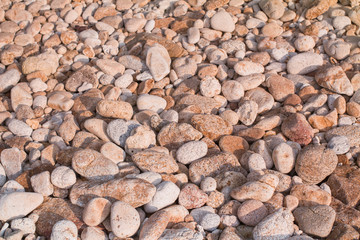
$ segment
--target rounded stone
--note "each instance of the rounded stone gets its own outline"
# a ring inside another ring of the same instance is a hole
[[[116,164],[125,160],[126,154],[124,150],[115,144],[111,142],[107,142],[101,146],[100,151],[104,156],[111,160]]]
[[[51,176],[51,183],[55,186],[64,189],[68,189],[72,187],[76,182],[76,175],[74,171],[70,168],[65,166],[59,166],[52,171]]]
[[[166,108],[167,104],[166,100],[164,98],[157,96],[153,95],[143,94],[144,95],[140,95],[137,99],[137,106],[139,110],[139,111],[146,110],[151,110],[157,113],[160,113]]]
[[[55,223],[52,229],[52,234],[51,232],[50,240],[64,239],[71,240],[77,240],[78,232],[78,230],[76,226],[72,221],[66,220],[62,220]]]
[[[184,144],[177,150],[176,154],[176,158],[179,162],[184,164],[188,164],[192,162],[205,156],[206,156],[208,149],[208,147],[206,143],[202,141],[191,141]]]
[[[335,136],[331,138],[327,145],[328,148],[333,150],[336,154],[343,154],[347,153],[350,149],[350,145],[349,140],[346,136]]]
[[[275,167],[279,172],[287,174],[288,173],[294,168],[295,162],[295,156],[294,151],[291,146],[286,143],[281,143],[275,147],[272,153],[272,158],[274,162]]]
[[[164,181],[156,186],[156,192],[151,201],[144,206],[144,208],[145,212],[149,213],[153,213],[174,203],[177,199],[179,195],[180,191],[179,187],[175,184],[172,182],[168,181]]]
[[[111,207],[111,202],[108,200],[104,198],[92,198],[85,206],[83,212],[82,218],[85,223],[89,226],[96,226],[103,222],[107,217],[110,213]]]
[[[318,54],[309,52],[304,52],[306,53],[301,53],[291,57],[287,64],[287,70],[289,74],[306,74],[316,70],[321,66],[323,65],[323,61],[322,57]]]
[[[301,36],[296,39],[294,43],[296,49],[300,52],[306,52],[314,48],[315,46],[315,42],[313,38],[313,37],[306,35],[305,36]]]
[[[217,187],[217,183],[215,179],[211,177],[208,177],[204,178],[201,182],[200,186],[201,190],[202,190],[207,193],[215,191]]]
[[[248,200],[243,203],[240,206],[237,211],[237,215],[240,221],[249,226],[255,226],[264,218],[268,215],[268,211],[266,207],[261,201],[255,200]]]
[[[235,24],[233,21],[231,16],[228,12],[224,11],[219,11],[211,18],[210,22],[213,29],[218,30],[224,32],[233,32],[235,29]]]
[[[214,213],[206,213],[202,218],[200,224],[203,228],[204,230],[209,231],[214,231],[220,224],[221,220],[220,216]]]
[[[114,202],[111,208],[111,213],[110,220],[112,232],[118,237],[121,238],[125,238],[130,237],[136,233],[140,226],[140,216],[137,210],[129,204],[121,201]]]

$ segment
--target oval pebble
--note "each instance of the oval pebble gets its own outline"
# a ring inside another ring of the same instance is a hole
[[[110,213],[111,207],[111,202],[108,200],[104,198],[92,198],[85,206],[83,212],[82,218],[85,223],[89,226],[96,226],[102,223],[107,217]]]
[[[153,213],[174,203],[177,199],[179,195],[180,191],[179,187],[175,184],[173,182],[167,181],[163,181],[165,182],[162,182],[156,186],[156,192],[151,201],[144,206],[144,210],[148,213]]]
[[[63,239],[72,240],[77,240],[78,232],[78,230],[76,226],[72,221],[67,220],[63,220],[56,222],[53,226],[50,239],[53,240]]]
[[[202,141],[191,141],[184,144],[177,150],[176,154],[176,158],[179,162],[184,164],[188,164],[194,161],[203,157],[207,155],[208,148],[206,143]]]
[[[51,176],[51,183],[55,186],[64,189],[69,189],[73,185],[76,183],[76,175],[74,171],[68,167],[64,166],[59,166],[52,171]]]
[[[157,96],[153,95],[143,94],[144,95],[140,95],[137,99],[137,106],[140,111],[145,110],[151,110],[155,112],[160,113],[166,108],[167,104],[166,100],[164,98]]]
[[[305,53],[301,53],[291,57],[287,64],[287,70],[289,74],[306,74],[316,70],[321,66],[323,65],[323,60],[322,58],[319,54],[307,52]]]
[[[110,220],[112,232],[118,237],[121,238],[125,238],[130,237],[136,233],[140,226],[140,216],[137,210],[129,204],[121,201],[114,202],[111,208],[111,213]]]
[[[281,143],[275,147],[272,153],[272,157],[274,162],[275,167],[279,172],[287,174],[288,173],[294,168],[295,162],[295,156],[294,151],[291,146],[286,143]]]

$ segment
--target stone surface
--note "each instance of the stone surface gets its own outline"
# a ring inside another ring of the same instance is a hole
[[[191,183],[187,183],[181,190],[178,201],[179,201],[179,204],[183,206],[187,209],[189,209],[198,208],[202,206],[208,201],[208,197],[206,193],[200,189],[197,185]]]
[[[54,224],[50,238],[53,239],[64,239],[75,240],[77,239],[78,231],[78,230],[75,224],[72,222],[68,220],[62,220]]]
[[[125,238],[134,235],[140,226],[140,216],[136,209],[128,203],[120,201],[116,201],[118,202],[113,203],[111,207],[111,213],[110,220],[112,232],[118,237],[121,238]]]
[[[291,58],[290,59],[287,64],[287,70],[289,74],[306,74],[316,70],[321,66],[323,65],[323,60],[321,56],[317,54],[313,53],[301,53],[296,55]]]
[[[327,237],[330,233],[333,225],[335,221],[335,217],[336,213],[330,206],[322,205],[307,207],[299,207],[294,210],[294,216],[298,224],[300,229],[304,231],[305,233],[313,235],[319,237]]]
[[[137,99],[137,106],[140,111],[145,110],[151,110],[155,112],[160,113],[166,108],[167,104],[166,100],[165,99],[158,96],[153,95],[143,94],[144,95],[140,95]]]
[[[216,30],[218,30],[224,32],[231,32],[235,30],[235,25],[230,14],[225,11],[221,11],[217,13],[211,18],[211,27]]]
[[[102,223],[109,215],[111,211],[111,202],[108,200],[104,198],[93,198],[85,205],[82,216],[82,220],[89,226],[96,226]]]
[[[309,144],[314,136],[313,130],[309,123],[307,121],[304,115],[303,115],[299,113],[295,113],[293,114],[292,114],[284,120],[281,127],[282,133],[292,141],[296,142],[300,144],[305,145]]]
[[[232,133],[232,128],[231,124],[225,121],[220,117],[215,115],[194,115],[191,119],[191,124],[206,137],[207,137],[212,140],[218,140],[221,136],[226,135],[228,135]]]
[[[177,151],[176,154],[176,160],[184,164],[188,164],[194,161],[203,157],[207,155],[208,148],[207,144],[202,141],[192,141],[182,145]]]
[[[147,50],[146,60],[146,64],[148,67],[155,81],[158,81],[162,79],[167,75],[168,75],[170,71],[171,59],[168,52],[166,48],[159,44],[155,44]]]
[[[131,205],[134,207],[138,207],[143,205],[147,203],[151,200],[155,193],[156,189],[154,185],[144,180],[140,179],[117,179],[102,183],[97,182],[83,181],[78,181],[73,187],[70,192],[69,197],[72,203],[77,205],[83,207],[87,202],[96,197],[101,197],[106,198],[112,201],[117,200],[129,203]],[[137,191],[133,191],[133,189],[137,189]]]
[[[123,119],[130,120],[133,114],[133,110],[130,104],[126,102],[121,101],[107,100],[102,100],[97,103],[96,110],[100,115],[104,117],[119,118]]]
[[[316,82],[321,86],[335,92],[339,94],[345,94],[349,96],[353,95],[353,87],[350,82],[342,68],[339,66],[334,66],[336,67],[324,68],[316,72],[315,78]]]
[[[331,150],[326,148],[322,145],[309,145],[301,150],[298,155],[295,166],[296,173],[301,177],[304,182],[310,184],[315,184],[319,183],[332,173],[335,169],[337,165],[338,161],[336,154]]]
[[[237,211],[237,215],[240,221],[246,225],[251,226],[256,226],[262,219],[268,215],[268,211],[264,204],[260,201],[256,200],[248,200],[243,203],[240,206]]]
[[[156,186],[156,192],[152,200],[144,206],[144,210],[148,213],[152,213],[155,212],[172,204],[175,202],[179,195],[180,191],[179,187],[177,185],[170,181],[164,181],[162,182]]]
[[[331,194],[330,194],[316,185],[311,185],[299,184],[292,187],[290,194],[298,199],[299,203],[299,206],[305,206],[307,207],[319,205],[330,205],[331,199]]]

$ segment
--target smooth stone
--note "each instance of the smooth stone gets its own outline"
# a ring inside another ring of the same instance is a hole
[[[126,139],[130,136],[132,130],[136,128],[141,125],[136,121],[126,121],[122,119],[118,119],[110,122],[107,127],[107,133],[109,137],[113,142],[122,147],[126,147],[125,146]]]
[[[255,200],[248,200],[243,203],[240,206],[237,211],[237,215],[240,221],[246,225],[249,226],[255,226],[264,218],[268,215],[268,211],[266,207],[261,201]]]
[[[104,117],[118,118],[123,119],[130,120],[133,114],[133,109],[130,103],[122,101],[108,100],[102,100],[97,103],[96,108],[97,113]]]
[[[139,111],[146,110],[151,110],[157,113],[160,113],[166,108],[167,104],[166,100],[164,98],[157,96],[153,95],[143,94],[144,95],[140,95],[137,99],[137,106]]]
[[[78,230],[76,226],[72,221],[66,220],[63,220],[56,222],[52,229],[52,234],[51,232],[50,240],[64,239],[73,240],[77,240],[78,232]]]
[[[207,154],[208,148],[207,144],[205,142],[201,141],[191,141],[186,143],[179,148],[176,153],[176,158],[179,162],[184,164],[188,164],[194,161],[203,157]]]
[[[331,194],[322,189],[316,185],[315,185],[296,184],[298,185],[293,186],[291,190],[290,194],[298,199],[299,205],[300,206],[305,206],[307,207],[319,205],[330,205],[331,201]]]
[[[67,189],[71,188],[76,182],[76,175],[74,171],[70,168],[65,166],[60,166],[56,168],[51,172],[51,183],[58,188]]]
[[[179,195],[180,191],[179,187],[174,183],[169,181],[166,181],[162,182],[156,186],[156,192],[152,200],[148,203],[144,205],[144,208],[145,212],[149,213],[153,213],[174,203],[177,199]]]
[[[20,175],[22,171],[22,156],[21,151],[17,148],[7,148],[9,149],[4,149],[1,153],[0,157],[4,172],[5,172],[8,179],[14,179]]]
[[[12,192],[14,193],[5,194],[0,197],[0,221],[7,221],[12,219],[24,217],[35,209],[42,203],[44,199],[42,194],[29,192]]]
[[[25,74],[29,74],[36,71],[41,71],[47,76],[48,76],[55,73],[59,65],[59,59],[57,54],[50,52],[46,52],[35,56],[31,56],[26,58],[22,65],[22,73]]]
[[[196,185],[191,183],[187,183],[181,190],[180,192],[178,201],[180,205],[184,206],[187,209],[192,209],[202,207],[208,200],[208,195],[203,191]]]
[[[239,61],[239,62],[235,64],[234,69],[236,73],[242,76],[248,76],[254,74],[259,74],[264,72],[264,68],[261,64],[249,61],[245,61],[245,60],[243,61]]]
[[[3,93],[7,92],[8,91],[19,82],[21,75],[19,71],[15,69],[11,69],[5,72],[0,75],[0,92]]]
[[[100,153],[101,153],[107,158],[111,160],[116,164],[125,160],[126,154],[124,150],[115,144],[111,142],[106,142],[108,143],[103,144],[100,149]]]
[[[211,18],[210,23],[212,28],[223,32],[233,32],[235,29],[235,25],[231,16],[228,12],[224,11],[219,11]]]
[[[138,212],[134,207],[129,204],[125,202],[119,201],[116,202],[111,205],[111,214],[110,219],[111,229],[114,234],[118,237],[121,238],[125,238],[130,237],[136,233],[140,226],[140,216]]]
[[[345,72],[340,66],[336,66],[328,68],[324,68],[316,72],[315,78],[316,82],[321,86],[335,92],[339,94],[344,94],[349,96],[353,95],[354,90],[352,85]]]
[[[154,44],[154,45],[150,47],[147,51],[146,60],[146,64],[148,67],[155,81],[158,81],[162,79],[170,73],[171,58],[170,57],[168,52],[166,48],[159,44]]]
[[[293,148],[289,145],[285,143],[281,143],[275,147],[272,153],[272,158],[274,162],[275,167],[279,172],[287,174],[288,173],[294,168],[295,164],[295,156]]]
[[[294,56],[290,58],[290,59],[287,63],[287,70],[289,74],[306,74],[316,70],[321,66],[323,65],[323,60],[322,58],[319,54],[307,52],[305,53],[301,53]]]
[[[330,139],[330,140],[327,144],[327,146],[328,148],[333,150],[337,155],[341,154],[345,154],[346,153],[350,150],[350,146],[349,139],[345,136],[335,136]]]

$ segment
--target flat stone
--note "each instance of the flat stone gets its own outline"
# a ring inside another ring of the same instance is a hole
[[[144,150],[132,155],[132,159],[135,164],[143,171],[151,171],[159,173],[173,173],[179,170],[178,165],[177,165],[175,160],[168,154],[163,152],[157,151],[155,149],[149,148],[151,149]]]
[[[170,71],[171,59],[168,52],[166,48],[159,44],[156,44],[152,46],[147,50],[146,60],[146,64],[148,67],[155,81],[158,81],[162,79],[167,75],[168,75]]]
[[[133,114],[133,110],[131,105],[128,103],[123,101],[107,100],[102,100],[97,103],[96,110],[100,115],[104,117],[119,118],[123,119],[130,120]]]
[[[85,83],[93,84],[92,85],[93,88],[97,88],[98,84],[98,80],[95,74],[95,72],[94,68],[88,66],[84,66],[84,67],[74,73],[66,80],[65,87],[68,91],[75,92],[76,92],[79,87]]]
[[[164,181],[162,182],[156,186],[156,192],[152,200],[148,203],[144,205],[144,208],[145,212],[149,213],[153,213],[170,205],[174,203],[178,198],[180,191],[179,187],[174,183],[170,181]]]
[[[292,141],[296,142],[302,145],[306,145],[309,144],[314,136],[314,133],[312,128],[305,118],[305,116],[299,113],[296,113],[292,114],[283,121],[281,128],[282,133]]]
[[[331,150],[326,148],[322,145],[309,145],[302,149],[298,154],[295,166],[295,170],[299,177],[301,177],[304,182],[310,184],[315,184],[319,183],[332,173],[335,169],[338,163],[338,159],[335,153]]]
[[[323,65],[323,60],[321,56],[315,53],[305,52],[307,53],[301,53],[291,57],[287,64],[287,70],[289,74],[306,74],[316,70],[321,66]]]
[[[24,192],[13,192],[11,193],[5,194],[0,197],[0,221],[6,221],[11,220],[17,218],[25,217],[27,215],[35,209],[42,203],[44,199],[42,195],[38,193]]]
[[[7,71],[0,75],[0,92],[4,93],[8,91],[19,82],[20,78],[21,75],[19,71],[15,69],[11,69]]]
[[[156,191],[155,186],[145,180],[139,179],[128,179],[125,178],[121,179],[116,179],[101,183],[102,182],[86,181],[78,181],[72,188],[69,196],[72,203],[82,207],[84,207],[87,202],[96,197],[102,197],[107,199],[111,201],[119,200],[128,203],[134,207],[138,207],[150,202]]]
[[[123,74],[125,70],[125,67],[121,64],[113,60],[109,59],[100,59],[96,61],[96,66],[97,66],[106,74],[108,74],[115,77],[116,76],[119,74]]]
[[[331,195],[327,192],[316,185],[311,185],[300,184],[293,186],[290,193],[291,195],[296,197],[299,201],[299,206],[305,206],[307,207],[319,205],[330,205],[331,199]]]

